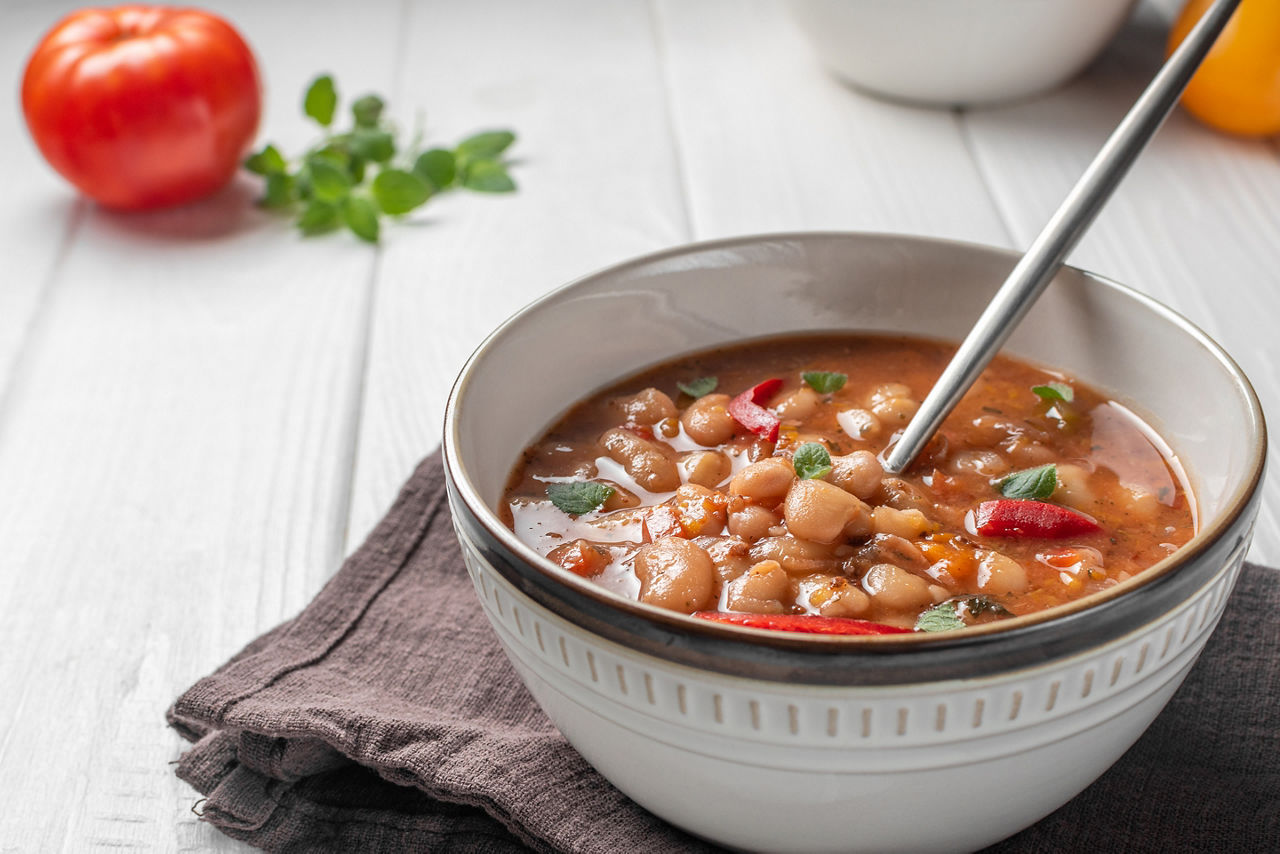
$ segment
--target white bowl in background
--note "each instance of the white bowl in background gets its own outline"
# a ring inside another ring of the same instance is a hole
[[[521,677],[562,733],[600,772],[639,804],[686,830],[738,849],[771,851],[960,851],[977,849],[1018,831],[1065,803],[1109,767],[1143,732],[1182,681],[1219,619],[1240,568],[1257,511],[1266,440],[1261,410],[1249,383],[1226,354],[1184,318],[1127,288],[1072,268],[1064,269],[1015,332],[1006,351],[1063,370],[1127,403],[1162,433],[1188,469],[1199,505],[1199,532],[1181,550],[1135,578],[1076,603],[962,632],[854,638],[758,631],[704,621],[619,597],[560,569],[519,541],[494,512],[518,457],[570,404],[628,374],[692,351],[763,335],[852,328],[959,340],[1017,259],[1008,251],[946,241],[885,235],[809,233],[738,238],[674,249],[618,265],[559,289],[522,310],[486,340],[463,368],[447,408],[443,450],[455,527],[482,606]]]
[[[859,88],[888,98],[932,105],[966,105],[992,103],[1026,96],[1053,88],[1082,71],[1102,50],[1129,16],[1136,0],[790,0],[792,14],[813,45],[822,63],[839,77]]]

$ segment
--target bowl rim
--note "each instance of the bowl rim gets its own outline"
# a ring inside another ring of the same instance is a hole
[[[869,652],[897,657],[935,650],[980,646],[990,642],[1034,640],[1049,627],[1071,625],[1116,605],[1141,599],[1127,594],[1163,584],[1186,573],[1180,571],[1216,551],[1220,557],[1233,550],[1227,539],[1234,532],[1247,543],[1266,465],[1267,435],[1261,403],[1247,377],[1226,351],[1190,320],[1157,300],[1109,278],[1067,264],[1063,268],[1079,274],[1093,286],[1115,290],[1178,328],[1223,366],[1246,403],[1250,417],[1244,429],[1254,436],[1247,474],[1231,490],[1218,517],[1174,553],[1119,584],[1068,603],[1002,621],[950,632],[857,636],[802,634],[750,628],[703,620],[627,598],[566,572],[519,540],[479,495],[460,457],[465,440],[459,431],[458,412],[476,368],[495,344],[520,325],[527,314],[597,282],[678,257],[766,243],[859,240],[888,240],[981,253],[1015,262],[1022,254],[1014,250],[967,241],[885,232],[810,230],[742,235],[687,243],[634,257],[585,274],[532,300],[497,326],[471,353],[451,388],[444,415],[443,461],[455,507],[466,510],[463,527],[483,546],[484,556],[513,580],[521,576],[523,591],[572,621],[588,602],[685,637],[694,645],[702,638],[763,650],[828,656],[834,653]],[[739,667],[719,667],[695,654],[696,666],[741,674]],[[548,581],[570,595],[556,596]],[[1164,609],[1144,609],[1146,619]],[[597,630],[605,630],[600,620],[590,620]],[[669,640],[650,651],[673,647]],[[1073,644],[1077,651],[1097,644]],[[670,649],[673,658],[689,659]]]

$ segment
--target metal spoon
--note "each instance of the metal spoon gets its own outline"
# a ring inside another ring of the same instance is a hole
[[[1087,169],[989,303],[894,446],[885,457],[886,470],[898,474],[912,462],[999,349],[1061,266],[1143,149],[1162,124],[1241,0],[1216,0],[1168,60],[1110,136]]]

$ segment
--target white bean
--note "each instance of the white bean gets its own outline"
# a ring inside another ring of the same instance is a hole
[[[677,410],[670,397],[656,388],[649,387],[629,397],[616,399],[611,403],[624,414],[628,422],[641,425],[652,425],[666,418],[677,416]]]
[[[811,416],[817,409],[821,401],[818,393],[808,386],[802,386],[782,398],[773,408],[777,415],[784,419],[797,420],[803,420]]]
[[[870,597],[845,576],[817,576],[809,580],[807,600],[810,606],[823,616],[838,617],[858,617],[866,613],[870,606]]]
[[[705,446],[715,446],[725,443],[734,436],[737,428],[736,423],[728,413],[727,406],[731,398],[724,394],[708,394],[694,401],[680,416],[680,420],[687,434],[696,442]]]
[[[795,473],[789,460],[779,457],[769,457],[749,465],[737,473],[730,482],[729,490],[731,495],[740,495],[762,505],[774,506],[784,499],[795,477]]]
[[[956,473],[972,473],[988,477],[992,477],[1007,473],[1011,467],[1009,461],[1002,455],[994,450],[982,449],[970,449],[956,452],[950,462],[949,468]]]
[[[837,413],[837,422],[843,431],[852,438],[858,440],[870,440],[876,438],[881,432],[881,423],[877,416],[867,409],[853,408]]]
[[[893,534],[908,539],[915,539],[939,527],[919,510],[900,510],[885,506],[876,506],[872,512],[872,524],[876,533]]]
[[[705,608],[711,603],[715,576],[714,564],[707,552],[690,541],[676,537],[666,537],[638,549],[633,562],[634,571],[641,582],[639,598],[644,602],[687,614]]]
[[[747,504],[731,512],[728,518],[728,528],[730,533],[750,541],[755,541],[768,536],[770,531],[781,523],[780,517],[769,509],[756,505]]]
[[[789,532],[797,538],[823,543],[832,543],[840,538],[848,525],[858,519],[863,523],[860,527],[865,527],[869,519],[869,512],[865,504],[853,495],[837,486],[823,481],[810,479],[794,481],[787,495],[784,506],[784,514]]]
[[[707,450],[687,453],[680,459],[680,466],[684,473],[687,482],[710,488],[718,487],[732,475],[732,463],[728,456],[718,451]]]
[[[675,462],[667,456],[657,443],[644,439],[625,429],[614,428],[609,430],[601,437],[600,442],[610,457],[622,465],[627,472],[642,488],[654,492],[665,492],[675,490],[680,484],[680,477]]]
[[[790,579],[777,561],[765,560],[755,564],[745,573],[728,584],[725,597],[726,605],[730,610],[742,612],[779,614],[784,610],[783,598],[790,593]]]
[[[873,453],[861,449],[846,455],[832,457],[832,471],[827,477],[828,481],[865,501],[870,498],[879,490],[884,472],[881,464]]]
[[[1015,560],[995,551],[985,551],[981,553],[978,569],[977,583],[980,590],[987,593],[1000,594],[1023,591],[1028,587],[1028,581],[1025,569]]]
[[[901,611],[916,609],[933,602],[930,584],[922,578],[891,564],[877,564],[869,569],[861,581],[863,589],[867,591],[878,606]]]

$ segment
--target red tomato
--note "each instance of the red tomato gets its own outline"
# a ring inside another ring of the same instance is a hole
[[[84,193],[107,206],[125,209],[145,209],[180,204],[209,194],[230,181],[255,134],[261,113],[261,82],[252,52],[238,33],[221,18],[200,10],[124,5],[114,9],[88,9],[73,13],[54,27],[38,45],[27,65],[22,88],[23,109],[31,133],[48,163]]]

